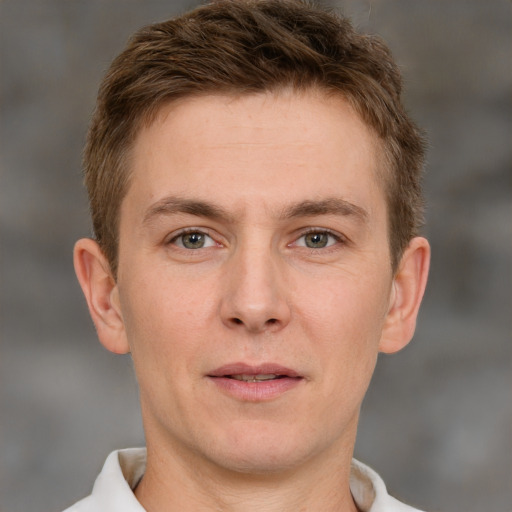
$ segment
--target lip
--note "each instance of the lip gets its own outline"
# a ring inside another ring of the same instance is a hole
[[[297,387],[305,381],[304,377],[294,370],[275,363],[266,363],[253,366],[245,363],[237,362],[224,365],[208,373],[207,377],[219,390],[237,400],[253,402],[259,402],[272,400]],[[280,377],[276,379],[260,381],[259,382],[243,381],[232,378],[233,375],[267,375],[274,374]]]

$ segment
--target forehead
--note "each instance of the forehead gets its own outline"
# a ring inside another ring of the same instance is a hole
[[[284,91],[276,94],[268,93],[237,96],[210,95],[183,99],[162,107],[149,125],[141,129],[136,139],[131,156],[132,175],[127,199],[136,191],[139,198],[154,202],[167,194],[207,199],[213,194],[221,202],[231,202],[234,208],[247,202],[264,200],[277,206],[287,198],[297,201],[323,198],[341,194],[357,201],[363,201],[363,197],[382,189],[379,178],[380,145],[378,139],[349,104],[340,96],[314,91],[303,93]]]

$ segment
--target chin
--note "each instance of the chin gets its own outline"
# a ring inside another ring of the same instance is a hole
[[[283,432],[251,433],[246,431],[244,436],[239,433],[216,443],[211,448],[208,458],[218,466],[228,470],[243,474],[264,475],[282,473],[300,466],[323,449],[305,435],[298,435],[298,433]]]
[[[215,457],[217,465],[221,466],[226,470],[242,474],[251,475],[269,475],[280,474],[299,466],[304,462],[304,458],[297,457],[297,453],[280,452],[278,453],[274,450],[261,450],[261,448],[253,453],[247,451],[243,453],[230,453]]]

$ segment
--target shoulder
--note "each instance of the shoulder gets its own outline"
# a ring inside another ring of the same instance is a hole
[[[386,512],[389,510],[389,512],[423,512],[411,506],[403,503],[392,497],[388,495],[387,500],[387,507]]]
[[[64,510],[63,512],[97,512],[98,509],[94,502],[94,497],[91,495],[76,503],[70,507]]]

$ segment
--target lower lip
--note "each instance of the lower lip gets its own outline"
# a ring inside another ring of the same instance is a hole
[[[293,389],[300,385],[305,379],[298,377],[285,377],[277,379],[255,382],[248,382],[225,377],[209,377],[210,380],[225,393],[233,397],[242,401],[257,402],[272,400]]]

